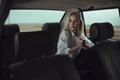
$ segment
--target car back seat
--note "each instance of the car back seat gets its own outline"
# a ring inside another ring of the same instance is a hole
[[[52,41],[51,40],[51,34],[50,36],[49,32],[45,31],[35,31],[33,32],[21,32],[16,34],[15,39],[15,54],[18,59],[29,59],[38,58],[50,55],[53,55],[54,54]]]
[[[61,29],[60,23],[45,23],[42,28],[42,31],[46,31],[50,32],[52,39],[53,45],[54,43],[54,49],[56,53],[57,50],[57,44],[59,37],[59,36]]]
[[[14,48],[14,38],[16,33],[19,32],[20,32],[19,27],[17,24],[10,24],[8,25],[4,25],[4,34],[3,38],[4,36],[3,49],[3,64],[9,64],[14,62],[15,61]]]

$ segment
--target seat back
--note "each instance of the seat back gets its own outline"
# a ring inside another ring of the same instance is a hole
[[[43,31],[47,31],[50,32],[52,39],[52,41],[54,45],[54,50],[57,51],[57,44],[59,37],[59,36],[61,29],[60,23],[45,23],[42,28]]]
[[[11,24],[9,25],[4,25],[4,34],[3,38],[4,36],[3,49],[3,54],[4,52],[3,57],[3,61],[6,61],[3,63],[7,64],[5,63],[9,64],[15,61],[14,48],[14,38],[16,33],[19,32],[20,32],[19,27],[17,24]]]
[[[86,50],[85,53],[90,55],[90,53],[93,57],[92,59],[94,60],[88,63],[91,63],[93,69],[92,70],[93,75],[96,80],[120,80],[120,61],[119,63],[120,59],[120,42],[118,41],[109,41],[108,39],[112,38],[112,37],[114,33],[113,28],[110,23],[103,23],[99,24],[101,23],[97,24],[96,23],[92,25],[91,30],[91,34],[90,34],[93,40],[96,42],[98,41],[98,44]],[[94,65],[93,63],[94,61]],[[103,26],[100,26],[101,25]]]
[[[50,36],[49,32],[45,31],[37,31],[35,32],[21,32],[16,34],[15,39],[15,55],[20,59],[28,59],[39,58],[45,56],[52,55],[54,54],[52,41],[51,40],[51,34]]]
[[[50,56],[45,58],[37,59],[31,61],[27,61],[15,64],[12,64],[10,67],[10,69],[13,74],[13,80],[81,80],[79,75],[75,68],[75,67],[72,62],[68,55],[57,55],[53,56]]]
[[[111,23],[107,22],[103,23],[93,23],[90,27],[90,39],[96,44],[103,42],[108,39],[112,38],[114,34],[114,29]]]

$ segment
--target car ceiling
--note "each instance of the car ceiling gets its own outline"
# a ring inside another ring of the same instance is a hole
[[[33,8],[38,9],[53,9],[66,10],[72,8],[79,8],[86,9],[92,6],[94,6],[94,8],[102,8],[115,7],[119,7],[120,5],[120,4],[119,0],[13,0],[12,8],[23,8],[21,9],[26,8],[31,8],[35,9]]]

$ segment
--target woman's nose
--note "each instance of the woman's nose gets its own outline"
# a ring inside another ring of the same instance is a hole
[[[73,25],[75,25],[75,22],[70,23]]]

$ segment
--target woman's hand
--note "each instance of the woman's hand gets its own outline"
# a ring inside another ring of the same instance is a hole
[[[83,40],[82,45],[83,46],[86,48],[90,48],[91,47],[87,45],[85,40]]]
[[[76,46],[70,48],[69,52],[70,54],[75,51],[79,49],[82,45],[83,40],[81,38],[77,38],[76,41]]]
[[[76,45],[78,48],[82,46],[83,40],[82,38],[77,38],[76,41]]]

